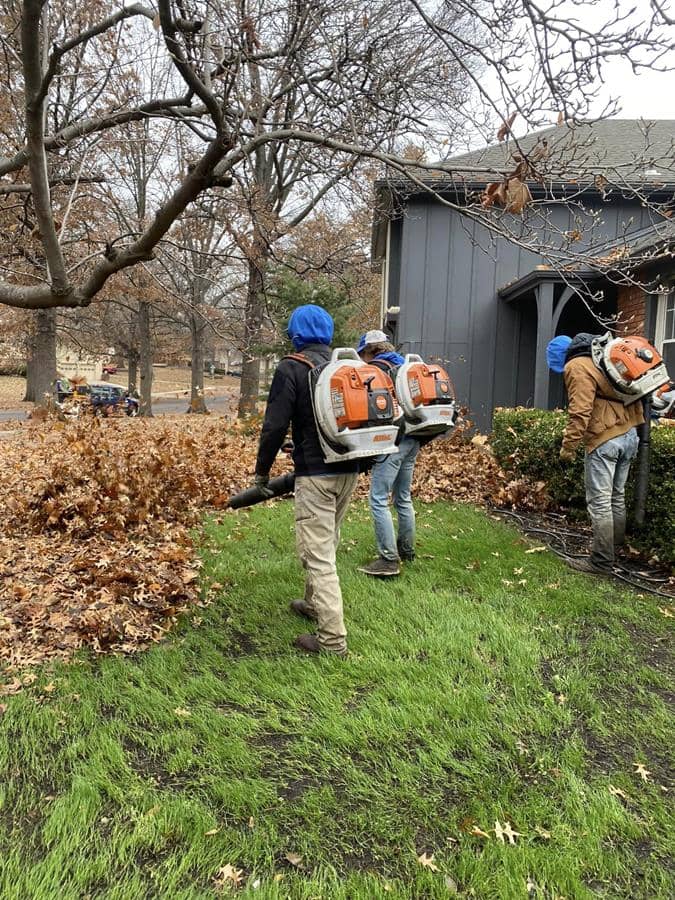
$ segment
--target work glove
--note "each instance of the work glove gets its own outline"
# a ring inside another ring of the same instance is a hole
[[[256,474],[253,481],[253,486],[259,489],[269,498],[274,497],[274,492],[269,487],[269,476]]]
[[[576,455],[576,451],[567,449],[563,447],[560,451],[559,457],[562,462],[569,462],[573,461]]]

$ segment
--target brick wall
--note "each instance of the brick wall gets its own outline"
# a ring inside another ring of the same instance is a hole
[[[617,334],[644,334],[646,297],[644,290],[639,287],[631,285],[623,285],[618,287],[617,307],[619,315],[619,320],[617,330]]]

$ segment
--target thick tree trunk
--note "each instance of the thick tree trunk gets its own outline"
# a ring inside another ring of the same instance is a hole
[[[262,333],[262,325],[265,313],[263,293],[264,283],[264,272],[268,257],[266,245],[260,244],[248,263],[249,269],[245,315],[245,337],[241,379],[241,390],[238,408],[238,418],[244,418],[257,412],[257,402],[260,390],[260,357]]]
[[[204,393],[205,327],[203,319],[193,314],[190,321],[191,329],[191,396],[188,413],[199,413],[203,414],[208,412],[205,402]]]
[[[128,372],[128,391],[133,397],[138,393],[138,376],[139,354],[137,348],[131,348],[128,352],[127,356]]]
[[[32,401],[39,405],[46,405],[47,399],[53,395],[53,386],[56,376],[56,309],[45,309],[36,311],[35,318],[34,332],[29,342],[29,354],[27,364],[27,376],[25,400]]]
[[[149,417],[153,416],[152,409],[153,347],[152,343],[150,305],[140,300],[138,313],[139,358],[140,380],[140,402],[139,415],[143,417]]]

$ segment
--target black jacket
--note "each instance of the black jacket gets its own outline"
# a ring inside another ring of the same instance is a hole
[[[255,471],[257,475],[268,475],[275,458],[285,440],[290,425],[292,430],[294,468],[297,476],[318,475],[332,475],[359,472],[358,460],[329,464],[324,461],[317,432],[309,387],[309,367],[301,361],[287,358],[281,360],[275,372],[269,393],[259,446]],[[331,349],[321,344],[310,344],[301,350],[318,366],[330,361]]]

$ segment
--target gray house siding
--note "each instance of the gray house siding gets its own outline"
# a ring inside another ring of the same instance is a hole
[[[533,299],[507,303],[496,296],[499,288],[533,270],[543,259],[502,237],[493,236],[485,227],[431,199],[409,200],[404,215],[390,224],[388,305],[400,307],[396,337],[404,352],[416,352],[445,364],[453,380],[459,401],[470,408],[471,416],[479,427],[489,427],[494,406],[532,405],[534,389],[534,352],[538,317]],[[637,205],[603,203],[598,197],[595,221],[573,206],[554,205],[541,209],[541,232],[544,240],[552,241],[562,232],[578,229],[583,236],[578,246],[610,240],[649,224],[648,211]],[[510,217],[510,226],[517,235],[522,226],[518,217]],[[552,400],[560,390],[552,385]]]

